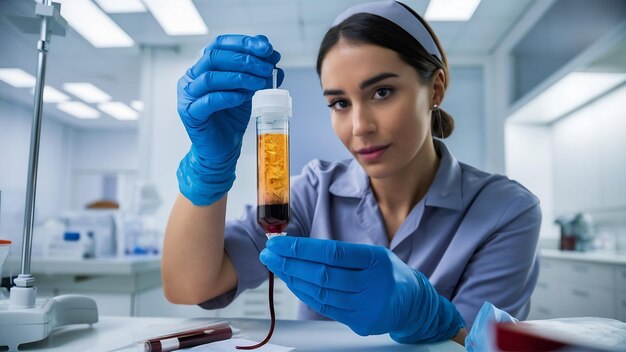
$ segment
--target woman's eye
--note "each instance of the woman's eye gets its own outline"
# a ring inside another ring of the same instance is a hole
[[[332,102],[327,106],[330,108],[338,111],[348,107],[348,105],[347,101],[343,100],[337,100]]]
[[[381,100],[388,98],[393,92],[393,89],[389,88],[380,88],[376,90],[374,95],[374,99]]]

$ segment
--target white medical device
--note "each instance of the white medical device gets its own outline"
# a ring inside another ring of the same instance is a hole
[[[37,0],[35,11],[37,18],[12,17],[12,21],[23,33],[40,33],[40,39],[37,44],[38,56],[37,76],[35,89],[33,121],[31,135],[28,176],[21,264],[21,274],[14,280],[15,286],[10,289],[10,298],[0,300],[0,346],[8,346],[10,351],[16,351],[21,344],[45,339],[55,328],[70,324],[95,324],[98,320],[97,306],[93,299],[76,295],[64,295],[48,299],[36,299],[35,281],[30,272],[37,172],[42,116],[42,100],[45,81],[46,61],[51,34],[65,36],[67,23],[60,14],[60,4],[51,2],[51,0]]]

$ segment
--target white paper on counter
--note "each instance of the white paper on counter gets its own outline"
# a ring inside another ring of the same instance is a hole
[[[613,319],[594,317],[575,317],[571,318],[561,318],[542,320],[525,321],[519,324],[524,324],[528,330],[540,336],[555,339],[561,342],[569,343],[581,346],[609,351],[622,351],[626,350],[626,323]]]

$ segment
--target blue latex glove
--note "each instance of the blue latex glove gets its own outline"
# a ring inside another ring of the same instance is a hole
[[[270,88],[272,83],[272,72],[280,58],[280,54],[275,51],[265,36],[220,35],[204,51],[203,55],[195,65],[186,71],[185,75],[179,79],[177,87],[178,105],[178,112],[192,143],[191,149],[180,163],[177,176],[181,193],[196,205],[209,205],[220,199],[232,186],[235,178],[235,169],[237,160],[240,154],[243,137],[251,115],[251,98],[256,90]],[[284,74],[279,68],[278,83],[282,82]]]
[[[423,274],[409,267],[385,247],[299,237],[281,236],[269,239],[264,250],[260,254],[260,260],[275,274],[283,280],[297,297],[310,307],[323,315],[347,325],[355,332],[361,336],[388,333],[396,342],[405,343],[442,341],[454,337],[464,324],[460,315],[451,302],[439,295]]]

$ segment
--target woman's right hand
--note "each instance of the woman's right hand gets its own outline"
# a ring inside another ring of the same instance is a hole
[[[177,174],[181,193],[196,205],[209,205],[220,199],[231,187],[235,177],[236,162],[240,153],[243,136],[249,121],[251,112],[251,99],[255,91],[271,87],[272,72],[280,58],[280,54],[275,51],[265,36],[220,35],[204,51],[203,55],[194,66],[188,69],[178,83],[177,89],[178,103],[178,112],[192,143],[191,149],[180,164]],[[279,85],[284,75],[283,71],[279,69],[278,79]]]

